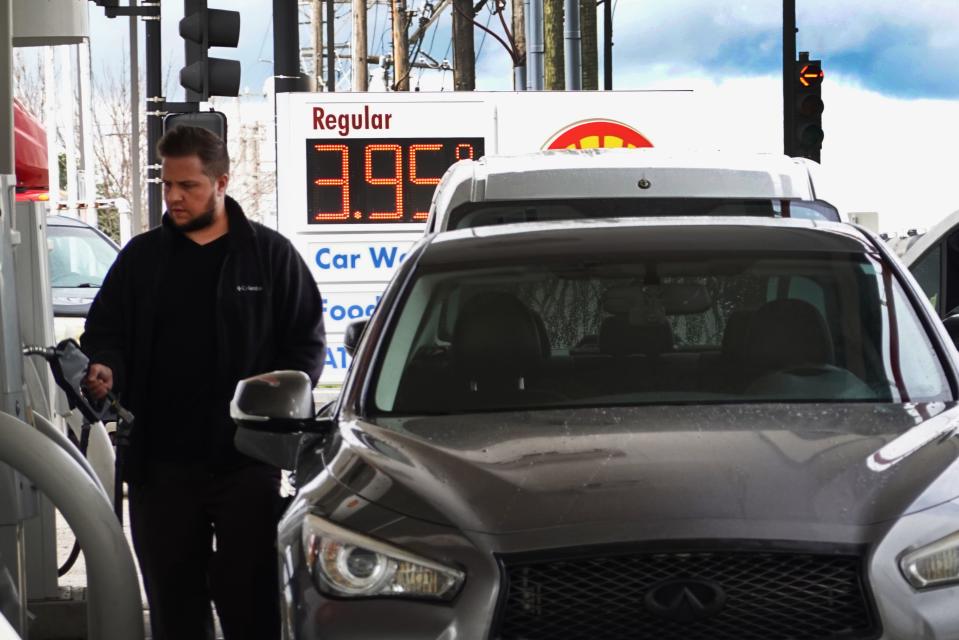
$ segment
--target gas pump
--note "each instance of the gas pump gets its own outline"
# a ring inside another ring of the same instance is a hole
[[[140,590],[133,559],[110,500],[96,472],[49,419],[54,415],[52,379],[46,370],[25,365],[22,347],[24,336],[46,345],[53,341],[49,278],[45,277],[46,243],[42,208],[18,217],[14,216],[12,175],[0,175],[0,609],[16,637],[29,638],[28,614],[28,596],[37,589],[56,588],[55,546],[52,571],[43,553],[33,553],[47,542],[49,530],[36,537],[25,533],[43,519],[41,504],[48,498],[50,512],[55,505],[73,529],[84,553],[88,570],[87,637],[92,639],[127,640],[144,637]],[[47,321],[52,332],[43,337]]]

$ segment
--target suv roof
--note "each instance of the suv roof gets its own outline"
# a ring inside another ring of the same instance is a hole
[[[875,249],[871,239],[860,229],[848,224],[814,220],[757,218],[753,217],[656,217],[583,220],[511,224],[454,230],[433,235],[419,264],[490,263],[517,258],[532,259],[558,255],[636,253],[660,251],[699,253],[714,251],[745,251],[759,249],[766,251],[816,251],[838,253],[860,253]]]
[[[444,176],[434,196],[429,227],[431,231],[442,230],[448,213],[461,204],[473,202],[549,199],[611,198],[680,198],[781,199],[816,200],[812,177],[819,166],[805,159],[773,154],[752,154],[721,152],[681,152],[652,148],[625,149],[557,150],[510,156],[487,156],[475,161],[465,160],[454,164]]]

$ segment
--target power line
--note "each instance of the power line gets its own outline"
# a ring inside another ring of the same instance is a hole
[[[490,10],[485,27],[486,25],[486,30],[483,31],[483,35],[478,49],[476,55],[476,61],[478,62],[482,52],[488,33],[489,25],[492,19],[493,14]]]
[[[434,23],[432,26],[433,30],[431,39],[427,55],[428,57],[432,58],[433,49],[438,29],[438,24]],[[420,81],[422,77],[424,70],[420,69],[417,77],[416,86],[417,90],[419,90]]]

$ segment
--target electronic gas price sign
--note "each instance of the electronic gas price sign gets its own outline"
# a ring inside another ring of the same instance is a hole
[[[422,138],[331,139],[306,139],[307,198],[307,225],[337,224],[426,223],[433,193],[443,174],[454,162],[465,159],[477,159],[485,155],[484,139],[479,137],[463,137]]]

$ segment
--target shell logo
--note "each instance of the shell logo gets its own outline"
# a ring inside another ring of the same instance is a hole
[[[590,120],[577,123],[566,128],[554,136],[544,147],[549,150],[564,149],[623,148],[653,147],[652,143],[638,131],[624,124],[609,120]]]

